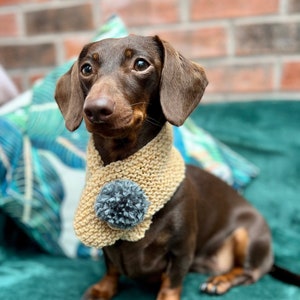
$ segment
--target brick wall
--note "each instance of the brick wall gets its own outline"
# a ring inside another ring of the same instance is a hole
[[[29,87],[33,81],[47,73],[56,65],[77,54],[82,46],[93,36],[94,29],[101,25],[112,13],[117,13],[122,17],[130,32],[140,34],[158,34],[169,41],[186,56],[201,63],[206,68],[210,83],[205,101],[221,101],[263,99],[300,99],[300,0],[294,0],[164,0],[92,0],[88,1],[78,0],[74,1],[42,0],[0,0],[0,62],[7,70],[22,92]]]

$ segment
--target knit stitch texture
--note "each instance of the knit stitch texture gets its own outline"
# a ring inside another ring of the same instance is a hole
[[[172,128],[170,124],[166,124],[155,138],[137,152],[125,159],[104,166],[100,156],[96,149],[92,137],[89,142],[87,152],[87,180],[75,215],[74,224],[75,233],[82,242],[86,245],[92,247],[100,248],[114,244],[118,240],[136,241],[142,239],[149,228],[151,224],[153,215],[161,209],[171,198],[184,178],[185,174],[185,165],[182,156],[173,145]],[[127,179],[133,181],[139,185],[147,196],[150,202],[150,205],[144,219],[141,223],[130,229],[122,230],[109,227],[107,223],[97,218],[94,208],[96,199],[103,185],[116,179]]]

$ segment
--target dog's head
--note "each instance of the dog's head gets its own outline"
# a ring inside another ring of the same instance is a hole
[[[76,130],[84,118],[88,131],[109,137],[123,136],[128,131],[137,130],[146,120],[152,105],[158,106],[166,120],[175,125],[180,126],[200,101],[208,83],[203,68],[187,59],[180,54],[168,43],[159,39],[159,37],[146,37],[131,35],[125,38],[117,39],[108,39],[86,45],[81,52],[78,59],[69,71],[59,79],[56,89],[55,98],[65,119],[66,127],[71,131]]]

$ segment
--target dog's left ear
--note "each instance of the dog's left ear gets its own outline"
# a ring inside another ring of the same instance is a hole
[[[179,53],[167,42],[163,41],[156,37],[163,47],[164,53],[164,61],[161,78],[160,99],[163,112],[167,120],[172,124],[178,126],[182,125],[186,119],[199,103],[203,95],[205,89],[208,83],[204,70],[201,66],[185,58]]]

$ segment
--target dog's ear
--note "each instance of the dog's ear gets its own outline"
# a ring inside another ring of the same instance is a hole
[[[205,89],[208,83],[204,70],[201,66],[185,58],[179,53],[167,42],[163,41],[156,37],[162,43],[164,54],[164,61],[161,78],[160,99],[163,112],[167,120],[172,124],[178,126],[182,125],[186,119],[199,103],[203,95]]]
[[[80,84],[78,76],[78,66],[76,61],[69,71],[62,76],[57,83],[55,93],[55,97],[56,101],[65,120],[65,124],[68,130],[73,131],[77,129],[80,125],[82,121],[83,117],[82,112],[83,111],[84,97]]]

